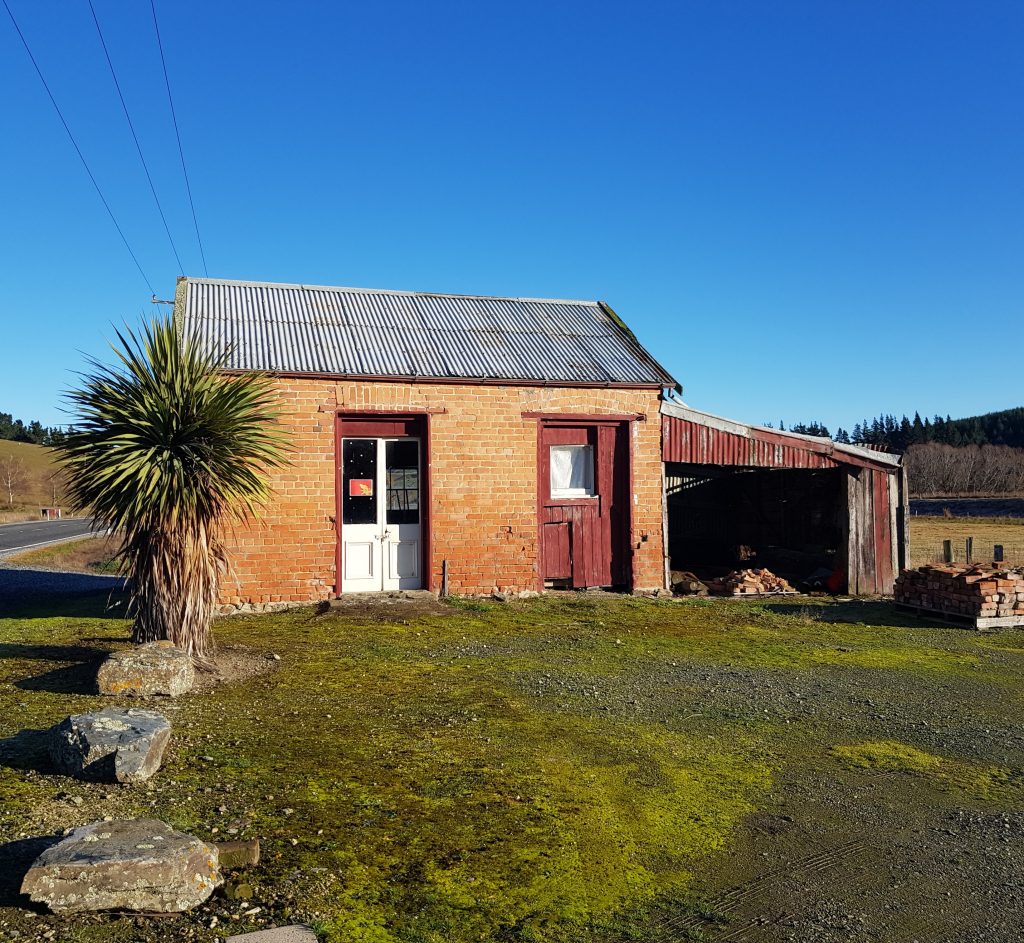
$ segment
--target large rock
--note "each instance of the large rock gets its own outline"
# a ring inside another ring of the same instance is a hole
[[[317,936],[310,928],[303,925],[292,925],[288,926],[247,933],[228,937],[225,943],[317,943]]]
[[[190,835],[176,831],[154,818],[93,823],[76,829],[68,837],[47,849],[37,858],[22,882],[21,891],[56,912],[77,912],[115,909],[164,913],[185,911],[205,901],[221,882],[216,848]]]
[[[126,783],[141,782],[155,774],[159,768],[171,733],[171,725],[163,715],[152,711],[130,708],[108,707],[98,712],[71,716],[51,729],[49,746],[51,759],[57,771],[75,778]]]
[[[190,656],[167,640],[144,644],[110,655],[100,666],[97,677],[98,688],[101,694],[140,696],[167,695],[172,697],[188,692],[194,684],[195,670]]]

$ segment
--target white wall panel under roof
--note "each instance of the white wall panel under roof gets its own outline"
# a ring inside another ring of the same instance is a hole
[[[175,315],[184,334],[198,338],[206,349],[226,357],[227,368],[291,374],[346,375],[391,378],[418,378],[674,386],[675,381],[601,302],[480,297],[187,278]]]

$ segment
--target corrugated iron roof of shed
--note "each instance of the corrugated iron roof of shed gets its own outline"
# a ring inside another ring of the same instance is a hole
[[[605,304],[595,301],[495,297],[190,278],[180,279],[176,313],[183,330],[209,348],[227,352],[226,369],[295,374],[372,376],[401,379],[453,379],[613,385],[676,386],[676,381],[639,343],[633,334]]]

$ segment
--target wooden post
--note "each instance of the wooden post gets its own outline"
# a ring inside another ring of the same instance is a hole
[[[942,554],[944,563],[952,563],[953,559],[952,540],[948,539],[943,541],[943,549]]]
[[[1000,544],[994,544],[993,561],[999,563],[1003,562],[1004,558],[1004,547]]]
[[[965,560],[967,564],[973,563],[973,537],[967,537],[965,541]]]

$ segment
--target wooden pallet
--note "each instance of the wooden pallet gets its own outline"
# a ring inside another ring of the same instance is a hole
[[[1024,615],[996,617],[977,617],[963,614],[947,612],[904,603],[896,602],[895,606],[897,610],[913,614],[918,617],[965,627],[973,628],[979,631],[987,631],[999,628],[1005,628],[1024,627]]]

